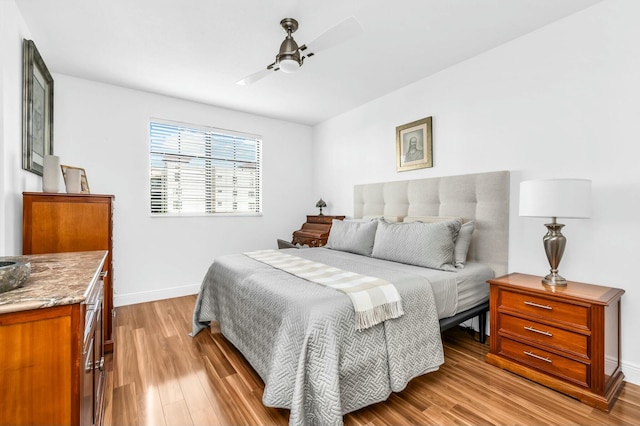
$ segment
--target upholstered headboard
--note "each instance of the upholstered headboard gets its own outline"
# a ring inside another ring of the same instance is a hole
[[[490,264],[497,277],[508,272],[509,211],[510,171],[493,172],[392,182],[356,185],[354,189],[354,218],[361,218],[365,216],[389,216],[396,217],[419,216],[454,216],[475,221],[475,229],[468,255],[469,260]]]

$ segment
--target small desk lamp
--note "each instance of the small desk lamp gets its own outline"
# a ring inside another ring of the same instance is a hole
[[[320,209],[319,216],[323,216],[322,209],[323,208],[327,206],[326,202],[322,200],[322,198],[321,197],[317,203],[316,202],[316,207]]]
[[[567,280],[558,274],[558,267],[566,245],[566,238],[562,235],[561,230],[564,225],[556,222],[556,218],[590,218],[590,207],[591,181],[586,179],[540,179],[520,182],[520,191],[519,216],[552,217],[552,222],[545,225],[549,232],[542,238],[548,260],[551,267],[550,274],[542,278],[542,283],[554,286],[567,286]]]

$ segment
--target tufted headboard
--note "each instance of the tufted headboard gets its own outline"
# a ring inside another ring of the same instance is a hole
[[[469,260],[489,264],[497,276],[506,274],[508,269],[509,213],[510,171],[493,172],[392,182],[356,185],[354,189],[354,218],[361,218],[365,216],[392,216],[396,217],[417,216],[454,216],[475,221],[475,227],[468,255]]]

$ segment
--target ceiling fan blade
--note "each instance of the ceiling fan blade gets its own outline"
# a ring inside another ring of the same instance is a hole
[[[350,17],[339,23],[325,32],[309,43],[299,49],[304,52],[305,56],[311,56],[322,50],[330,48],[346,41],[358,35],[364,31],[362,26],[354,17]]]
[[[242,85],[244,86],[252,84],[261,79],[267,76],[271,72],[279,70],[271,66],[270,67],[263,69],[244,78],[236,82],[237,85]]]

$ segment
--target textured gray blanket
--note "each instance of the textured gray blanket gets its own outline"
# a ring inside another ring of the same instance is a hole
[[[195,307],[193,321],[193,334],[198,333],[212,321],[218,321],[223,334],[242,353],[265,382],[263,402],[266,406],[290,409],[290,425],[341,425],[343,414],[386,399],[390,393],[403,390],[413,377],[436,370],[444,361],[436,308],[430,284],[426,278],[394,269],[391,263],[353,254],[318,248],[294,251],[295,255],[357,273],[382,278],[394,283],[402,298],[405,315],[362,331],[355,331],[353,306],[345,294],[331,288],[306,281],[241,254],[224,256],[216,259],[205,276]]]

